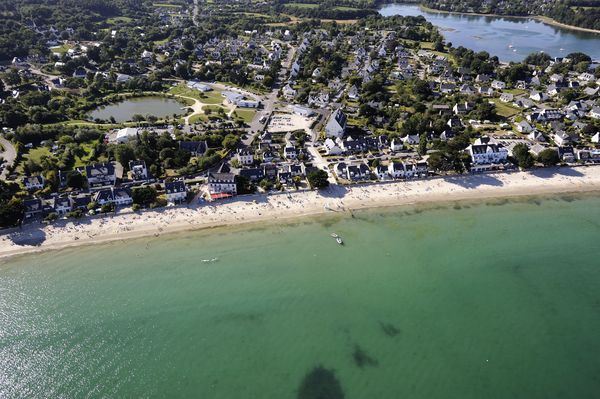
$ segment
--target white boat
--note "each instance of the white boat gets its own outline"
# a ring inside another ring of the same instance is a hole
[[[513,48],[513,45],[511,44],[507,47],[512,48]]]
[[[337,236],[336,241],[339,245],[344,245],[344,244],[341,238],[339,236],[338,238]]]
[[[334,233],[331,233],[331,237],[336,238],[340,237],[337,235],[339,234]]]

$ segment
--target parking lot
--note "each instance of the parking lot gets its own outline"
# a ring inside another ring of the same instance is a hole
[[[310,134],[310,127],[316,118],[312,117],[305,117],[300,115],[288,113],[274,113],[270,120],[268,125],[267,130],[272,133],[277,133],[293,131],[298,130],[304,130],[308,134]]]

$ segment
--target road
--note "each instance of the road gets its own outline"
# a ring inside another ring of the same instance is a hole
[[[0,156],[6,161],[5,166],[6,166],[12,165],[17,155],[16,150],[12,143],[11,143],[3,137],[0,137],[0,145],[4,148],[4,152],[0,152]],[[6,179],[7,175],[7,171],[6,167],[0,172],[0,179]]]
[[[198,18],[200,9],[199,0],[194,0],[194,5],[192,15],[192,20],[195,25],[198,26]]]
[[[275,108],[275,106],[278,101],[277,95],[282,85],[283,80],[287,77],[289,68],[292,64],[296,51],[296,47],[289,45],[289,50],[287,54],[287,58],[282,62],[282,67],[273,85],[272,91],[261,100],[263,107],[261,111],[257,113],[249,125],[247,137],[241,142],[245,148],[251,144],[255,136],[261,132],[265,127],[268,120]],[[266,116],[266,120],[264,122],[260,122],[261,116]]]

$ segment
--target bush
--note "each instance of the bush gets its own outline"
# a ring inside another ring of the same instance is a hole
[[[80,218],[83,216],[83,211],[80,209],[76,209],[76,210],[69,212],[65,215],[66,217],[71,218],[79,219]]]
[[[145,186],[143,187],[137,188],[132,191],[132,197],[134,204],[143,207],[147,207],[156,200],[157,194],[156,190],[150,186]]]
[[[553,166],[559,163],[560,159],[557,151],[549,148],[542,151],[538,154],[538,161],[542,163],[543,165],[547,167],[549,166]]]
[[[44,219],[44,221],[49,222],[55,221],[58,217],[58,214],[55,212],[50,212]]]
[[[307,179],[309,183],[312,188],[320,189],[325,188],[329,186],[328,176],[327,172],[322,170],[318,169],[311,172],[307,175]]]

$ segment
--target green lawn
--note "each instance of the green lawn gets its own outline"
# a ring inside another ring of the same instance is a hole
[[[62,44],[64,45],[52,47],[51,46],[50,51],[54,53],[65,54],[68,50],[72,48],[73,47],[67,44]]]
[[[520,110],[500,101],[499,99],[492,99],[492,100],[496,106],[496,113],[500,116],[507,118],[511,117],[519,113],[521,111]]]
[[[292,8],[298,8],[305,9],[316,8],[320,5],[317,4],[309,3],[288,3],[290,4],[285,4],[285,7]]]
[[[164,3],[153,3],[152,5],[155,7],[172,8],[176,9],[181,8],[181,5],[176,4]]]
[[[107,24],[114,26],[123,24],[127,24],[133,21],[132,18],[128,17],[124,17],[120,16],[122,17],[116,17],[108,18],[106,21]]]
[[[237,117],[243,120],[247,123],[250,123],[256,114],[257,111],[254,109],[246,109],[236,108],[235,113],[236,115],[237,113]]]
[[[181,84],[170,88],[168,92],[171,94],[194,98],[206,104],[220,104],[224,101],[220,91],[216,91],[214,90],[209,92],[203,93],[197,90],[188,88],[185,84]]]
[[[194,115],[189,118],[189,124],[199,123],[200,122],[204,122],[208,121],[208,119],[206,115],[198,114],[196,115]]]
[[[217,105],[206,105],[202,107],[202,110],[206,112],[207,111],[211,111],[211,115],[216,115],[220,109],[224,110],[227,114],[227,109],[224,108],[224,107]]]

